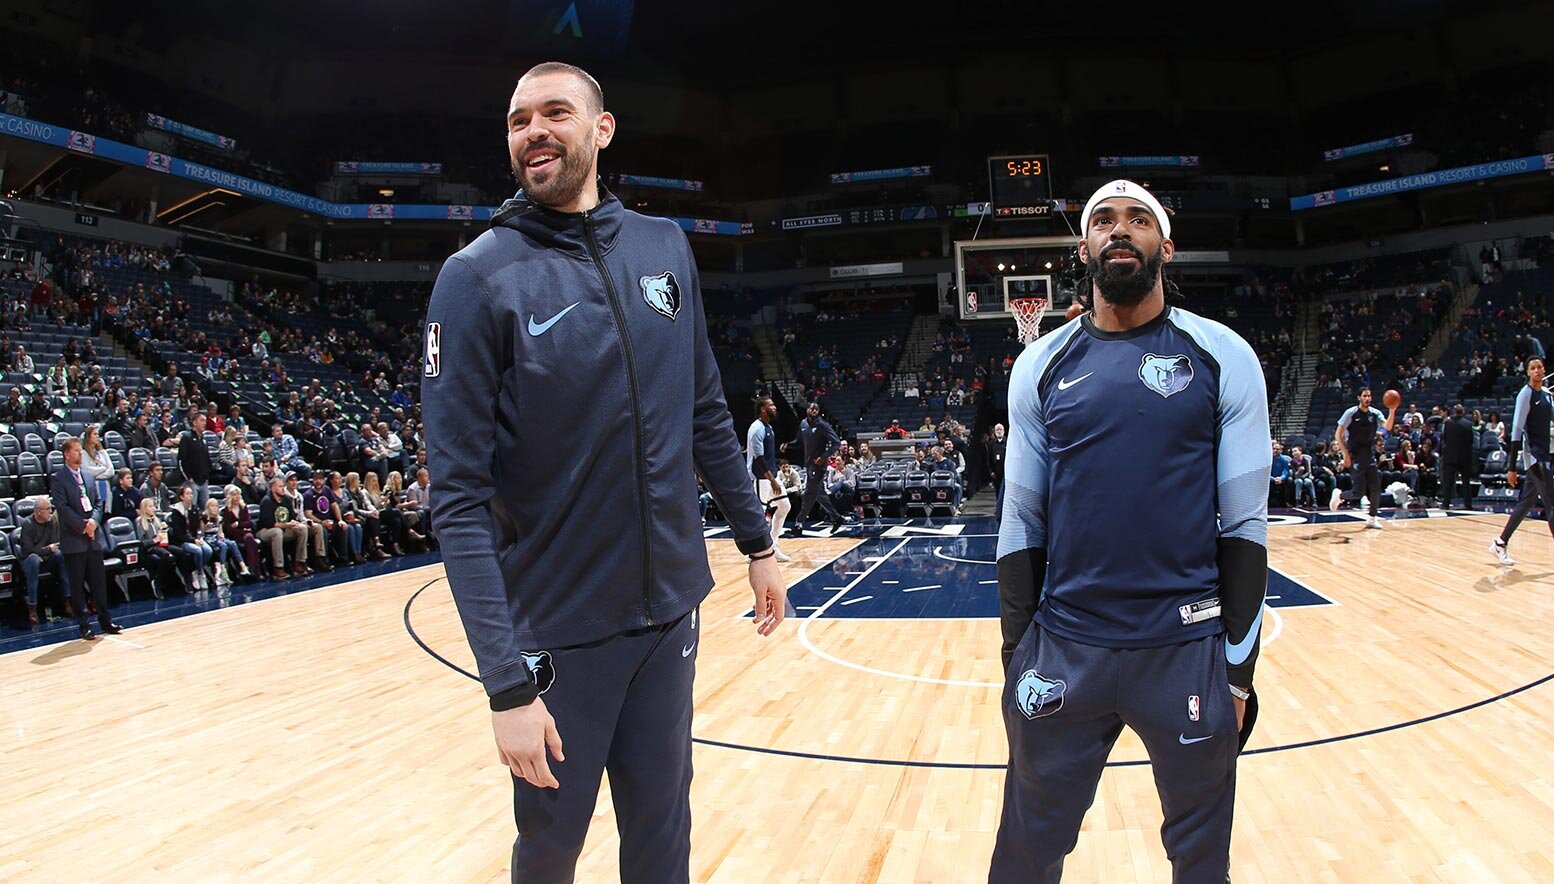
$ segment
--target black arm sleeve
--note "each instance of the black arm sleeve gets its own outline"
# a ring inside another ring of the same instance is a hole
[[[1217,559],[1221,583],[1221,617],[1226,629],[1227,655],[1227,675],[1229,683],[1244,688],[1250,688],[1260,648],[1260,636],[1252,633],[1260,628],[1268,571],[1266,546],[1244,539],[1223,537],[1218,540]],[[1244,657],[1238,653],[1238,648],[1245,648]],[[1250,640],[1250,648],[1244,644]]]
[[[1004,556],[997,561],[1003,665],[1006,671],[1017,646],[1030,624],[1036,612],[1047,566],[1047,557],[1045,548],[1027,548]]]

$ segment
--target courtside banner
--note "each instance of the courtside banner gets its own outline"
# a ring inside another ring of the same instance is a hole
[[[1291,211],[1297,211],[1410,191],[1422,190],[1469,182],[1540,172],[1554,171],[1554,154],[1541,154],[1407,176],[1320,192],[1290,198]]]

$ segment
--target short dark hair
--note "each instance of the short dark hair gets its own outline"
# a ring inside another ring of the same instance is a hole
[[[532,67],[520,77],[519,83],[532,76],[557,73],[563,73],[571,75],[582,81],[589,104],[588,110],[590,114],[596,116],[604,111],[604,102],[602,89],[596,79],[586,71],[574,65],[562,62],[543,62]]]

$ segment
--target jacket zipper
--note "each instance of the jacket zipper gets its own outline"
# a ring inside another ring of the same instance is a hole
[[[654,625],[650,596],[651,564],[647,532],[649,523],[645,469],[645,445],[641,417],[638,407],[640,396],[634,358],[624,313],[618,299],[615,287],[600,253],[595,235],[593,215],[591,211],[583,215],[590,255],[606,289],[624,356],[631,403],[636,451],[642,568],[642,599],[647,625]]]

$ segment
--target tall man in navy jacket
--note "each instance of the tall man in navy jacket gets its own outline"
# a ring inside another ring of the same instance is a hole
[[[806,469],[806,483],[802,502],[795,521],[794,534],[802,534],[804,522],[817,503],[832,524],[833,532],[844,524],[843,518],[832,503],[825,484],[827,465],[830,458],[840,448],[840,438],[834,429],[822,418],[819,403],[811,402],[806,409],[806,417],[800,424],[798,436],[792,441],[781,446],[784,452],[791,447],[802,448],[804,465]]]
[[[85,589],[89,582],[101,630],[104,634],[117,634],[123,630],[109,619],[103,551],[97,534],[103,530],[101,515],[104,504],[90,500],[87,486],[81,474],[82,451],[79,438],[72,437],[65,440],[62,450],[66,464],[51,476],[51,501],[60,518],[60,543],[81,637],[84,641],[94,639],[89,625]]]
[[[507,117],[508,147],[520,191],[493,217],[491,228],[443,265],[429,305],[422,388],[434,507],[448,579],[490,703],[498,754],[511,770],[518,835],[511,860],[515,882],[572,881],[603,773],[608,771],[620,832],[622,882],[685,882],[689,875],[692,684],[698,639],[697,607],[713,584],[699,517],[696,477],[699,473],[731,523],[739,551],[749,556],[757,633],[770,635],[784,615],[785,590],[763,516],[741,454],[707,334],[696,268],[686,238],[674,222],[633,213],[597,184],[597,155],[616,132],[596,81],[573,66],[547,62],[520,78]],[[556,426],[568,428],[569,443],[557,445]]]

